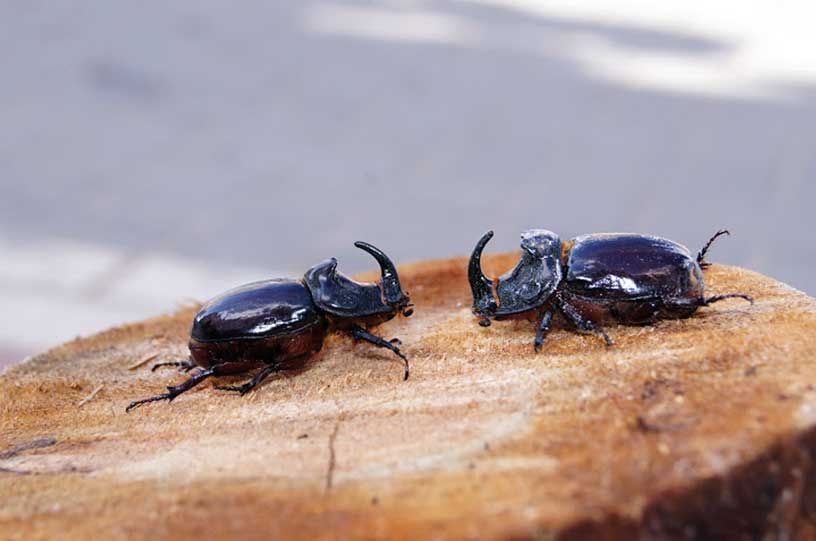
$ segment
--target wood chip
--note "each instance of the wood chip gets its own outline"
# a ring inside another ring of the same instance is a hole
[[[148,363],[153,360],[157,359],[159,355],[158,353],[153,353],[132,364],[127,367],[128,370],[134,370]]]
[[[78,408],[83,406],[90,401],[103,389],[104,385],[100,384],[88,395],[84,398],[78,403]]]

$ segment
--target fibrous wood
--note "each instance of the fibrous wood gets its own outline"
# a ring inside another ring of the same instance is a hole
[[[405,265],[399,272],[417,307],[414,317],[390,321],[377,330],[387,338],[399,336],[412,363],[412,378],[403,383],[401,364],[390,353],[334,335],[305,370],[275,378],[244,398],[214,390],[210,381],[170,403],[155,403],[126,414],[124,408],[132,400],[154,394],[186,377],[172,370],[150,373],[150,363],[186,358],[187,333],[196,307],[73,341],[7,370],[0,378],[0,539],[72,538],[165,539],[522,538],[610,539],[738,536],[764,533],[809,538],[816,534],[816,301],[780,283],[746,270],[715,265],[705,272],[709,293],[745,292],[756,297],[755,306],[737,300],[718,303],[686,320],[661,322],[654,326],[608,328],[615,345],[607,349],[599,338],[556,327],[539,355],[532,352],[533,324],[517,321],[480,328],[471,314],[464,258]],[[514,255],[485,258],[485,268],[491,276],[513,265]]]

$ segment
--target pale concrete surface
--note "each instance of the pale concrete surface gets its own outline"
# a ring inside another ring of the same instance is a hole
[[[201,1],[122,3],[92,0],[69,4],[10,2],[0,5],[0,114],[4,128],[0,133],[0,302],[4,307],[0,362],[14,360],[70,337],[170,309],[187,298],[205,298],[238,281],[279,273],[296,275],[323,257],[338,256],[349,273],[369,267],[370,260],[351,246],[356,238],[374,242],[399,261],[467,253],[484,229],[497,229],[491,250],[511,250],[525,227],[546,227],[567,236],[592,231],[626,230],[662,234],[696,248],[716,229],[727,225],[736,235],[717,244],[712,259],[753,268],[814,294],[813,220],[816,118],[813,9],[808,3],[757,2],[748,13],[740,3],[689,2],[677,7],[630,0],[606,9],[601,2],[532,2],[525,0],[348,2],[258,2],[235,5]]]

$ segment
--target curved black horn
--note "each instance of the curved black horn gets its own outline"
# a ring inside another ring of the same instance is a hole
[[[401,302],[404,297],[401,287],[396,269],[393,263],[382,251],[370,244],[362,241],[358,241],[353,244],[358,248],[365,251],[374,257],[381,267],[382,285],[384,295],[386,303],[391,304],[396,304]]]
[[[473,312],[483,318],[480,324],[487,327],[490,323],[489,316],[495,312],[497,305],[492,288],[493,282],[485,276],[481,268],[481,257],[484,247],[494,234],[492,230],[482,236],[476,245],[470,259],[468,269],[468,276],[473,296]]]

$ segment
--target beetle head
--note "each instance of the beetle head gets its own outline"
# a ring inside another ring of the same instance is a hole
[[[402,291],[395,265],[383,252],[368,243],[358,242],[354,245],[370,254],[379,262],[381,269],[381,280],[377,283],[360,283],[349,278],[336,270],[337,260],[333,258],[318,264],[307,271],[304,277],[304,282],[309,289],[316,305],[322,310],[334,316],[346,318],[356,318],[379,315],[389,318],[399,312],[406,316],[410,316],[412,312],[409,296]]]
[[[480,263],[481,254],[485,245],[493,237],[493,232],[489,230],[478,242],[471,257],[469,267],[469,279],[473,295],[473,312],[483,319],[479,322],[483,326],[489,326],[491,316],[506,316],[536,308],[544,304],[561,281],[561,267],[560,263],[561,241],[556,234],[546,230],[528,230],[521,235],[522,255],[515,267],[496,281],[495,292],[498,297],[498,305],[493,290],[493,282],[483,274]]]

